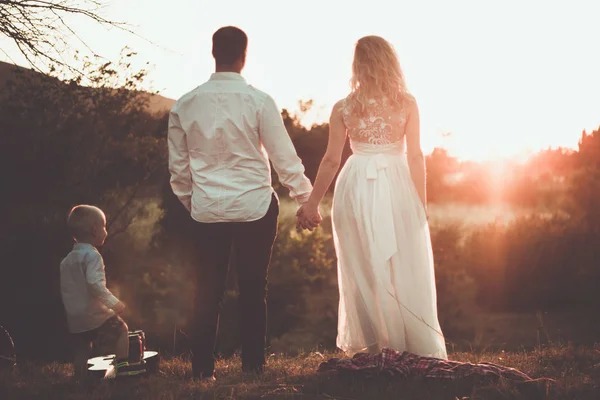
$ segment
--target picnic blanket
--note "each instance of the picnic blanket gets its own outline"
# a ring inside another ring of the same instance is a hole
[[[357,353],[354,357],[345,359],[339,358],[333,358],[320,364],[317,372],[324,373],[331,372],[352,371],[361,372],[367,375],[378,375],[385,374],[403,378],[428,378],[454,380],[467,377],[498,378],[522,382],[532,380],[529,376],[515,369],[485,362],[474,364],[419,356],[408,352],[400,352],[385,347],[380,354]]]

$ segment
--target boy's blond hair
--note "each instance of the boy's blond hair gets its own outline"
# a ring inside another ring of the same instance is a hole
[[[67,224],[72,236],[76,239],[84,238],[92,234],[92,229],[98,221],[98,218],[105,218],[104,213],[100,208],[89,205],[77,205],[71,209],[67,220]]]

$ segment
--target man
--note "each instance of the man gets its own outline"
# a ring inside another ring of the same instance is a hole
[[[313,187],[304,174],[304,168],[285,129],[279,110],[271,96],[248,85],[240,74],[245,64],[248,38],[243,31],[230,25],[214,32],[212,53],[217,67],[209,80],[178,100],[171,110],[168,129],[169,163],[172,189],[195,221],[195,237],[197,253],[197,291],[191,339],[192,347],[192,371],[195,378],[214,380],[214,349],[218,327],[219,305],[224,292],[230,254],[234,257],[238,278],[243,371],[261,373],[265,363],[267,271],[276,234],[279,209],[278,200],[271,185],[270,158],[282,184],[290,190],[290,195],[300,206],[307,200]]]

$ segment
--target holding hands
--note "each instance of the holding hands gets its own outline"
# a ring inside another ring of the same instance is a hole
[[[300,207],[296,213],[297,219],[296,230],[307,229],[312,231],[322,223],[322,218],[319,212],[319,205],[313,203],[309,201]]]

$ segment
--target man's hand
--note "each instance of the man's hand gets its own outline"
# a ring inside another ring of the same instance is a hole
[[[297,219],[296,230],[307,229],[312,231],[322,223],[322,218],[319,212],[318,208],[318,204],[306,203],[296,212]]]
[[[126,308],[125,304],[123,302],[119,301],[113,308],[113,310],[117,315],[121,315],[125,312]]]

